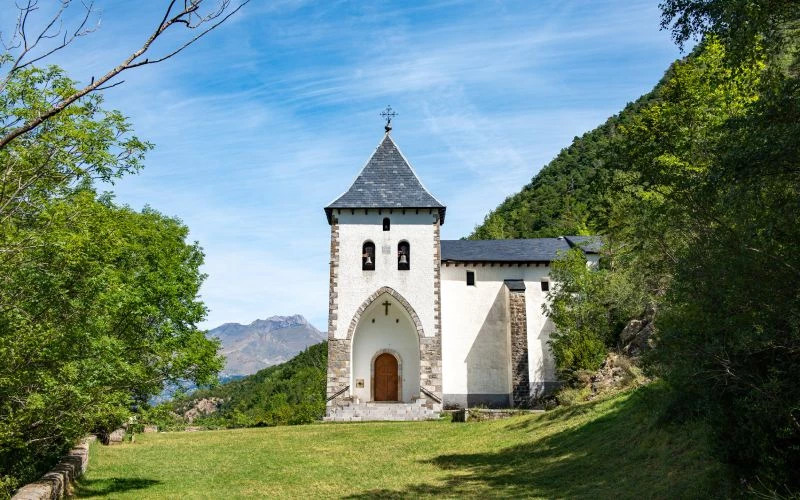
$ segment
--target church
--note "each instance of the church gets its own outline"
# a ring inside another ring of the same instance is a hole
[[[443,408],[482,406],[501,408],[526,407],[532,399],[558,387],[548,340],[554,326],[542,311],[550,285],[550,263],[562,252],[575,247],[583,250],[590,265],[599,258],[596,242],[582,236],[509,240],[440,240],[440,229],[446,219],[446,206],[427,190],[390,135],[390,122],[380,143],[350,187],[324,209],[330,228],[330,253],[327,390],[326,421],[417,420],[436,418]]]

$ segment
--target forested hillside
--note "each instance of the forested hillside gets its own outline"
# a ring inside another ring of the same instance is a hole
[[[783,1],[667,0],[661,4],[663,27],[671,30],[677,44],[700,40],[687,58],[674,62],[654,90],[600,127],[575,140],[533,179],[532,183],[500,205],[470,237],[475,238],[507,238],[549,236],[586,231],[605,235],[604,257],[598,270],[588,270],[580,253],[553,263],[552,277],[562,285],[551,292],[548,312],[556,327],[550,340],[560,377],[577,388],[606,360],[606,352],[622,347],[624,324],[650,324],[642,363],[649,374],[665,382],[671,402],[665,419],[702,420],[713,431],[714,447],[720,458],[733,466],[746,492],[768,496],[793,496],[800,490],[800,426],[797,421],[800,399],[800,257],[800,125],[800,3]]]
[[[603,192],[595,184],[610,174],[611,148],[618,124],[637,114],[643,105],[652,100],[660,87],[660,82],[654,90],[629,104],[618,114],[611,117],[603,124],[579,137],[575,137],[571,145],[563,149],[550,163],[543,167],[521,191],[509,197],[485,217],[484,222],[475,228],[469,239],[493,239],[555,237],[567,234],[583,235],[603,232],[606,206]]]
[[[319,419],[323,416],[325,405],[325,384],[327,364],[327,341],[311,346],[287,362],[263,369],[252,375],[211,388],[197,391],[190,396],[165,405],[181,414],[197,400],[215,398],[223,399],[218,411],[207,416],[202,416],[193,423],[199,425],[231,427],[286,425],[309,423]]]

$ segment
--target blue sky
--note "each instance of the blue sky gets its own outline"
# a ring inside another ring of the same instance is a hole
[[[146,204],[183,220],[205,250],[207,280],[201,293],[210,311],[205,327],[284,314],[302,313],[321,330],[326,328],[329,231],[322,208],[347,187],[381,139],[384,125],[378,114],[389,103],[398,113],[392,135],[431,192],[449,207],[441,237],[453,239],[467,235],[489,210],[520,188],[561,149],[648,90],[659,80],[670,62],[682,55],[660,27],[657,1],[563,1],[319,2],[254,0],[225,25],[171,60],[125,73],[125,84],[106,91],[106,103],[129,116],[137,135],[156,144],[141,174],[123,179],[112,188],[118,201],[139,209]],[[101,28],[49,61],[65,67],[73,78],[82,82],[103,73],[139,45],[160,19],[159,0],[96,2],[102,12]],[[9,11],[3,8],[0,27],[10,29]]]

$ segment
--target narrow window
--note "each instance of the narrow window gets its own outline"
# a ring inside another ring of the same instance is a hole
[[[542,280],[541,283],[541,290],[545,292],[549,291],[549,281],[545,280]]]
[[[375,245],[372,241],[368,241],[363,244],[362,251],[362,270],[375,270]]]
[[[401,241],[398,245],[398,270],[410,270],[410,244],[405,241]]]
[[[387,218],[383,218],[383,231],[389,231],[390,229],[390,220],[387,216]]]
[[[467,286],[475,286],[475,272],[473,271],[466,271],[466,282]]]

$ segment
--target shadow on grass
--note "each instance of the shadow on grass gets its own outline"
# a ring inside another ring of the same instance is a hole
[[[579,426],[496,452],[440,455],[428,462],[449,473],[443,483],[412,485],[402,490],[376,489],[348,498],[407,498],[421,496],[588,498],[685,498],[725,496],[728,491],[720,488],[726,483],[724,469],[705,454],[704,434],[697,427],[667,428],[659,423],[659,389],[643,388],[626,397],[611,401],[603,401],[557,410],[554,414],[525,420],[507,427],[507,432],[522,433],[521,438],[532,435],[525,431],[545,428],[560,415],[564,420],[584,413],[597,411],[598,417]]]
[[[141,490],[161,483],[161,481],[141,478],[116,478],[88,480],[79,480],[74,489],[74,494],[79,498],[104,497],[115,493],[119,493],[134,490]]]

